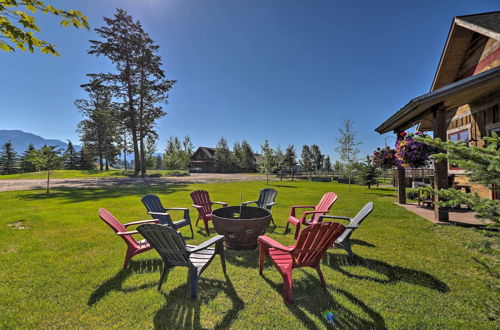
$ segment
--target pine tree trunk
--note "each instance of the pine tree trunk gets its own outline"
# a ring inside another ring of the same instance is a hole
[[[50,169],[47,169],[47,177],[46,190],[47,195],[49,193],[49,189],[50,173]]]
[[[134,112],[133,97],[133,91],[132,86],[130,69],[130,65],[127,63],[126,73],[127,77],[127,89],[128,97],[129,115],[131,123],[131,129],[133,146],[134,156],[134,175],[137,176],[139,175],[140,169],[141,164],[139,154],[138,139],[137,132],[136,117]]]
[[[127,153],[127,149],[126,136],[124,133],[124,150],[123,148],[124,156],[124,163],[125,171],[127,171],[127,159],[126,157]]]

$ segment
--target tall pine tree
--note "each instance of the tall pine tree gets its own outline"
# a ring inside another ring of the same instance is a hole
[[[0,155],[0,174],[12,174],[16,172],[17,162],[17,154],[13,148],[12,143],[9,141],[4,144],[1,148]]]

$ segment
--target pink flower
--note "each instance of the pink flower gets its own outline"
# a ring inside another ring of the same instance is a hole
[[[404,137],[408,134],[404,131],[400,133],[400,136],[404,138]]]

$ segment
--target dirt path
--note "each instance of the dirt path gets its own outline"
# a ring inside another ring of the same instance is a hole
[[[90,188],[116,186],[145,185],[160,185],[170,183],[174,184],[179,183],[189,184],[196,183],[222,182],[241,181],[265,181],[265,175],[226,174],[210,173],[194,173],[189,176],[183,177],[138,178],[88,178],[66,179],[51,179],[50,184],[51,188]],[[17,179],[13,180],[0,180],[0,191],[28,190],[41,189],[45,189],[46,180],[42,179]]]

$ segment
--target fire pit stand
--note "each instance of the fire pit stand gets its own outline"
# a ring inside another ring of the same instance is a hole
[[[264,234],[270,223],[272,218],[271,211],[262,208],[245,206],[231,206],[215,209],[212,213],[212,220],[217,233],[225,236],[224,245],[227,249],[244,250],[256,249],[258,236]]]

